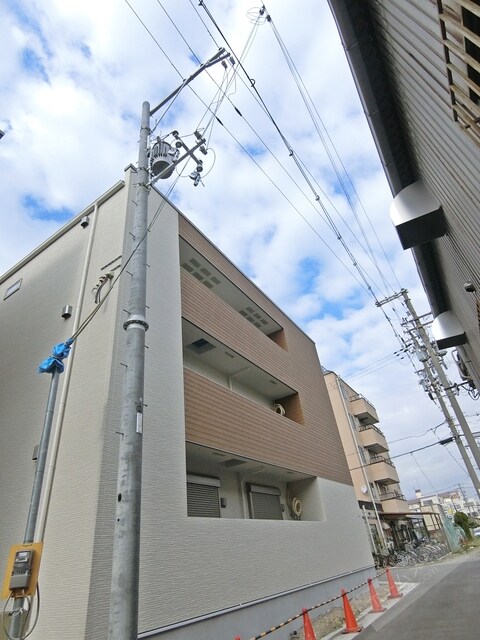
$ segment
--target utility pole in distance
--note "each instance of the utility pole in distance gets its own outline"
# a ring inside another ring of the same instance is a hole
[[[129,316],[123,326],[127,334],[126,345],[126,369],[123,393],[121,420],[115,521],[114,526],[111,593],[108,632],[108,640],[138,640],[138,603],[140,543],[142,462],[144,390],[145,348],[145,334],[148,329],[146,317],[146,278],[148,219],[148,200],[150,187],[154,180],[172,175],[174,166],[201,147],[205,141],[199,136],[200,140],[191,150],[180,144],[187,152],[178,159],[178,144],[176,152],[165,142],[158,143],[170,148],[155,178],[150,182],[149,156],[150,117],[176,95],[205,69],[231,55],[220,49],[212,58],[202,65],[159,105],[151,110],[148,102],[143,103],[141,121],[138,161],[136,206],[134,212],[131,233],[134,245],[131,267],[131,278],[129,308]]]
[[[451,385],[448,380],[437,352],[432,345],[427,332],[416,312],[406,290],[402,290],[383,300],[376,303],[379,307],[398,298],[402,298],[411,316],[414,330],[407,330],[415,350],[426,354],[422,361],[425,373],[456,443],[465,465],[467,471],[480,498],[480,480],[476,471],[461,440],[461,436],[449,411],[441,391],[444,390],[461,427],[477,464],[480,468],[480,452],[468,424],[458,403],[452,391]],[[410,322],[405,321],[404,326]]]

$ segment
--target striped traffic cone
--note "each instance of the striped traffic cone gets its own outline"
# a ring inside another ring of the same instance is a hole
[[[390,573],[390,569],[388,568],[387,567],[386,572],[387,578],[390,590],[390,593],[388,597],[389,599],[399,598],[403,596],[403,594],[399,592],[392,577]]]
[[[371,601],[372,606],[371,613],[378,613],[382,612],[386,610],[381,604],[378,596],[375,589],[371,578],[368,578],[368,584],[370,593]]]
[[[316,640],[316,636],[314,632],[312,624],[308,614],[308,609],[302,609],[303,618],[304,632],[304,636],[305,640]]]
[[[346,591],[342,589],[341,591],[343,602],[345,620],[346,626],[342,633],[345,634],[350,633],[362,631],[362,627],[358,625],[354,614],[348,599]]]

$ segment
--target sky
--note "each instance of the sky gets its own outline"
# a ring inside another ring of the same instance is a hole
[[[431,444],[449,435],[440,411],[422,390],[409,358],[397,353],[405,310],[400,302],[378,308],[375,302],[406,288],[419,315],[429,310],[410,252],[403,252],[388,213],[392,198],[371,137],[327,2],[277,0],[266,5],[267,13],[260,17],[259,4],[237,0],[206,0],[201,7],[197,0],[84,0],[79,4],[56,0],[1,0],[0,81],[0,129],[6,134],[0,141],[0,197],[1,201],[0,274],[7,270],[122,177],[125,166],[136,162],[140,112],[144,99],[156,106],[223,45],[236,57],[236,64],[217,64],[201,74],[166,108],[156,113],[155,135],[165,136],[175,129],[190,147],[197,129],[208,139],[202,182],[196,188],[189,175],[196,167],[191,162],[178,168],[176,177],[157,183],[183,213],[315,341],[322,366],[337,373],[375,405],[407,499],[419,488],[425,494],[462,487],[471,496],[475,495],[455,444],[434,446],[405,456],[399,455]],[[479,430],[479,408],[462,389],[458,398],[474,432]],[[449,355],[447,373],[454,382],[461,382]]]

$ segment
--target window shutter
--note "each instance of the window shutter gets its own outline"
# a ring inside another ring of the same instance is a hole
[[[252,515],[253,519],[260,519],[283,520],[282,510],[280,500],[280,490],[274,487],[265,487],[257,485],[250,485],[250,500]]]
[[[187,515],[195,517],[220,517],[220,509],[218,489],[220,485],[219,480],[211,478],[205,478],[187,475]]]

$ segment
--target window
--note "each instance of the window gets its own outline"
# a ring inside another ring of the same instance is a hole
[[[255,519],[283,520],[282,506],[280,500],[280,490],[275,487],[269,487],[252,484],[249,484],[249,490],[251,517]]]
[[[16,282],[6,289],[4,296],[4,300],[11,296],[12,295],[20,289],[22,282],[23,279],[21,279]]]
[[[220,508],[219,493],[220,482],[219,478],[201,476],[187,474],[187,515],[194,517],[220,517]]]

